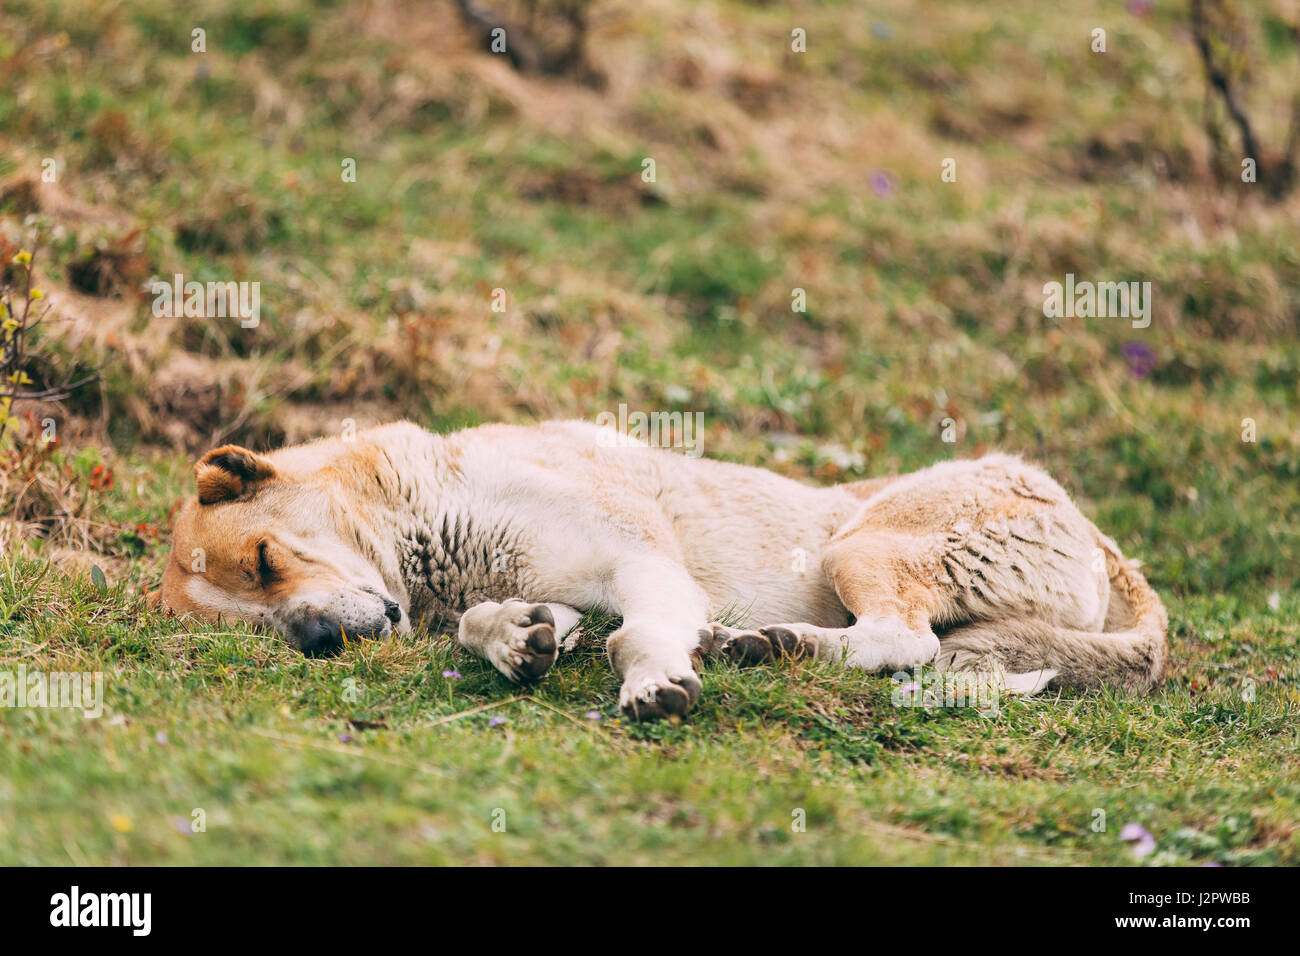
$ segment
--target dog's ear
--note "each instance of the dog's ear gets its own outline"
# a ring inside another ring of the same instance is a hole
[[[237,498],[252,488],[257,483],[276,477],[275,468],[268,459],[239,446],[227,445],[208,452],[200,459],[195,469],[200,504],[209,504]]]

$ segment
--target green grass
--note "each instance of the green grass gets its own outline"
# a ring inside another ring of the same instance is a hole
[[[0,669],[104,671],[106,716],[95,721],[57,710],[0,710],[0,863],[511,862],[1134,862],[1118,830],[1140,822],[1159,842],[1145,863],[1297,863],[1300,515],[1300,253],[1294,240],[1300,196],[1275,203],[1211,171],[1202,127],[1203,79],[1177,3],[1134,17],[1119,0],[1057,11],[1049,4],[892,0],[871,7],[824,3],[611,5],[590,47],[608,88],[504,73],[462,44],[448,4],[379,3],[363,18],[346,2],[0,0],[0,240],[40,247],[41,280],[65,320],[37,340],[58,358],[103,365],[103,379],[57,413],[63,443],[47,467],[76,513],[61,527],[31,512],[22,475],[0,486],[0,508],[22,524],[0,524]],[[482,421],[594,416],[625,401],[634,409],[705,412],[704,453],[823,483],[891,473],[1001,448],[1042,462],[1143,568],[1169,606],[1174,662],[1167,685],[1151,697],[1008,700],[994,717],[970,709],[894,707],[894,682],[809,664],[744,671],[708,666],[701,705],[687,724],[638,727],[617,720],[615,679],[597,650],[576,653],[525,694],[440,635],[349,650],[339,661],[304,661],[264,635],[177,624],[149,613],[138,594],[158,585],[171,513],[192,488],[191,461],[218,440],[264,447],[403,416],[442,431]],[[141,284],[178,272],[192,279],[261,281],[262,325],[156,320]],[[1156,302],[1150,329],[1114,320],[1051,320],[1042,315],[1042,286],[1067,274],[1152,281]],[[1260,62],[1248,105],[1274,144],[1298,63],[1273,3],[1258,10]],[[57,201],[30,197],[46,156],[58,162]],[[1123,350],[1139,342],[1156,357],[1149,376],[1135,377]],[[808,29],[808,54],[788,54],[791,25]],[[1108,29],[1109,53],[1088,53],[1089,30]],[[208,29],[208,53],[190,53],[190,30]],[[944,158],[957,159],[957,183],[940,181]],[[342,159],[357,160],[357,183],[340,180]],[[807,291],[807,313],[791,312],[792,289]],[[206,810],[207,832],[188,829],[193,809]],[[657,183],[640,180],[645,157],[656,159]],[[506,312],[490,310],[493,289],[507,290]]]
[[[14,604],[42,572],[35,562],[7,566],[0,587],[0,632],[15,659],[31,670],[103,671],[105,711],[99,720],[52,708],[9,711],[0,727],[0,818],[6,821],[0,864],[265,863],[1130,863],[1134,858],[1117,836],[1123,824],[1138,821],[1157,836],[1156,863],[1295,864],[1300,858],[1294,811],[1300,793],[1295,680],[1270,675],[1268,667],[1296,673],[1297,606],[1245,607],[1227,600],[1175,604],[1175,676],[1163,691],[1141,700],[1116,695],[1000,701],[996,714],[971,708],[895,706],[896,682],[863,676],[823,662],[764,668],[706,667],[704,697],[688,723],[629,726],[618,718],[616,681],[599,650],[575,650],[534,688],[518,689],[444,635],[356,646],[334,661],[308,661],[267,636],[212,628],[185,629],[152,615],[119,587],[106,597],[85,579],[57,579],[58,603]],[[193,831],[194,810],[202,810],[206,830]]]

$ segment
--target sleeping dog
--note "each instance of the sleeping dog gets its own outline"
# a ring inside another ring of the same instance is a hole
[[[350,639],[408,632],[414,621],[458,626],[459,642],[516,682],[542,678],[584,611],[600,607],[623,617],[607,643],[609,661],[621,679],[620,706],[634,720],[684,715],[702,693],[694,662],[709,654],[746,664],[802,654],[874,672],[933,664],[941,669],[993,667],[1007,689],[1032,693],[1047,687],[1150,689],[1162,680],[1168,655],[1166,611],[1142,575],[1039,468],[1005,455],[941,463],[908,475],[814,488],[761,469],[682,455],[627,441],[612,443],[602,427],[580,422],[483,426],[441,436],[402,422],[261,455],[231,444],[209,452],[196,465],[197,493],[180,512],[160,594],[164,607],[208,619],[242,619],[272,628],[307,655],[334,654]],[[726,608],[744,614],[741,627],[714,623]]]

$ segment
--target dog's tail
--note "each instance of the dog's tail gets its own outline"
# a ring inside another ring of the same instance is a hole
[[[1003,670],[1005,688],[1031,694],[1048,687],[1087,689],[1109,686],[1135,693],[1145,693],[1163,681],[1168,660],[1167,616],[1161,600],[1132,562],[1126,560],[1112,540],[1098,533],[1098,545],[1104,555],[1110,598],[1103,632],[1073,630],[1030,619],[1017,618],[964,624],[942,635],[937,665],[942,669],[993,666]]]

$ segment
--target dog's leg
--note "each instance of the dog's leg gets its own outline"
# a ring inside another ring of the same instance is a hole
[[[1040,470],[1000,455],[983,459],[938,465],[884,488],[830,541],[822,567],[845,607],[858,619],[850,628],[831,629],[796,623],[738,632],[713,626],[705,637],[713,652],[747,664],[788,653],[838,657],[863,668],[900,670],[933,661],[939,669],[981,667],[1000,674],[1004,688],[1033,693],[1049,681],[1082,688],[1107,683],[1144,691],[1160,679],[1167,654],[1165,614],[1154,592],[1108,540],[1072,504],[1063,489]],[[946,628],[941,652],[930,622],[941,622]]]
[[[582,614],[567,605],[552,604],[532,604],[515,599],[502,602],[483,602],[467,610],[461,617],[458,634],[460,644],[489,661],[503,674],[513,681],[535,680],[544,675],[554,663],[558,652],[557,639],[572,629]]]
[[[622,679],[619,704],[625,716],[637,721],[684,715],[697,701],[703,685],[693,669],[691,655],[699,643],[699,628],[708,616],[706,595],[683,566],[670,559],[648,556],[622,562],[614,571],[613,593],[624,624],[608,638],[607,647],[612,667]]]
[[[822,566],[845,607],[855,616],[855,622],[848,627],[830,628],[804,623],[772,625],[753,630],[738,630],[715,624],[700,633],[700,644],[707,654],[750,665],[784,656],[806,656],[837,660],[868,671],[902,670],[933,661],[940,647],[929,622],[938,596],[909,570],[909,557],[915,550],[915,541],[908,535],[858,535],[838,542],[829,549]]]

